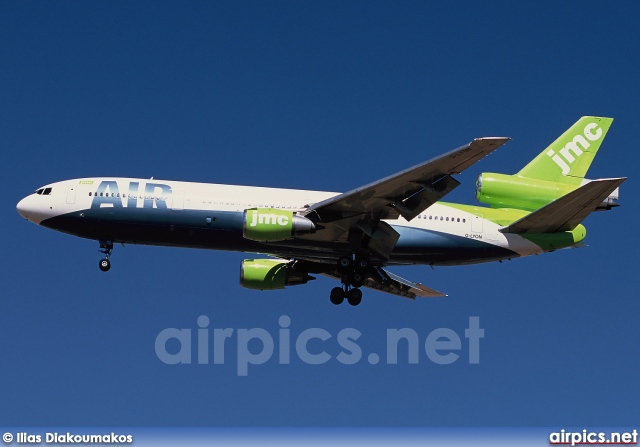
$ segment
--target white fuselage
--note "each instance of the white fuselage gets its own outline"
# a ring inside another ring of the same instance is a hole
[[[302,237],[297,243],[266,244],[242,243],[240,219],[244,210],[251,208],[269,208],[301,212],[310,205],[340,194],[332,192],[142,179],[105,177],[76,179],[49,184],[23,199],[17,206],[19,213],[31,222],[87,238],[127,243],[166,245],[259,252],[281,256],[318,251],[320,257],[325,257],[332,248],[331,244],[316,244]],[[401,235],[389,263],[459,264],[497,260],[539,253],[543,251],[539,246],[517,235],[500,233],[501,226],[484,218],[478,211],[478,207],[453,206],[437,202],[408,223],[403,217],[388,221]],[[184,228],[188,228],[192,238],[180,232]],[[335,242],[337,251],[345,242]],[[442,252],[449,250],[451,255]]]

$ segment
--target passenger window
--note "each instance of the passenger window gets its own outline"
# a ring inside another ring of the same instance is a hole
[[[89,192],[89,196],[91,197],[92,196],[92,192]]]

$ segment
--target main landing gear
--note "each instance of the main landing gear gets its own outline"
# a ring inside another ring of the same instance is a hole
[[[369,261],[365,258],[356,258],[355,261],[349,257],[345,256],[339,259],[337,263],[337,268],[342,276],[342,286],[333,288],[330,295],[330,299],[333,304],[339,305],[346,299],[350,305],[355,306],[360,305],[362,298],[362,292],[359,288],[363,286],[366,277],[366,273],[369,267]]]
[[[343,285],[342,287],[336,287],[331,290],[330,299],[332,303],[338,305],[342,303],[346,297],[349,304],[356,306],[360,304],[362,297],[362,291],[358,288],[353,288],[349,289],[347,285]]]
[[[99,267],[101,271],[106,272],[111,268],[111,264],[109,259],[111,252],[113,248],[113,243],[109,241],[100,241],[100,248],[101,248],[100,252],[106,256],[99,262]]]

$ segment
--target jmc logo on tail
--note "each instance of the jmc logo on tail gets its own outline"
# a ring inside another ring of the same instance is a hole
[[[583,130],[583,135],[577,135],[560,150],[558,155],[552,148],[546,153],[562,170],[562,175],[568,175],[571,169],[569,164],[571,164],[579,157],[590,147],[589,141],[593,142],[598,140],[602,137],[603,133],[602,129],[595,123],[588,123]],[[581,150],[578,145],[582,146]]]

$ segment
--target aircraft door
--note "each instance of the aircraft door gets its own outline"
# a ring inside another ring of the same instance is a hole
[[[67,195],[66,202],[68,204],[75,204],[76,196],[76,187],[74,186],[70,186],[67,191]]]
[[[471,222],[471,231],[475,233],[482,233],[483,231],[483,215],[474,215]]]

